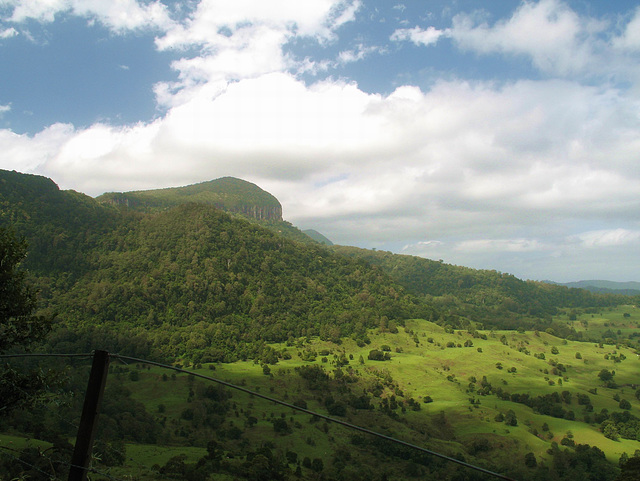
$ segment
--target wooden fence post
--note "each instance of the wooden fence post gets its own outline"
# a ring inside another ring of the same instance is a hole
[[[109,362],[109,353],[101,350],[96,350],[94,353],[93,362],[86,392],[80,423],[77,434],[76,442],[70,468],[68,481],[85,481],[91,458],[92,449],[97,426],[97,420],[107,378]]]

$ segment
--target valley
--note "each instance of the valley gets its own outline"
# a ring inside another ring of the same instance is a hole
[[[45,391],[8,383],[2,386],[20,401],[0,414],[0,473],[7,478],[63,479],[77,429],[90,363],[87,355],[97,348],[113,354],[95,448],[92,479],[309,479],[343,480],[424,479],[465,480],[492,479],[491,475],[332,422],[324,417],[340,420],[516,480],[616,480],[632,471],[640,458],[640,313],[638,296],[602,293],[519,279],[506,273],[476,270],[432,260],[343,246],[322,245],[279,217],[277,201],[252,184],[230,179],[185,188],[109,195],[102,202],[75,192],[61,191],[48,179],[0,170],[0,229],[12,229],[27,240],[29,250],[23,268],[38,291],[37,313],[52,321],[52,330],[34,352],[55,357],[2,359],[15,372],[39,371],[50,377]],[[205,379],[210,377],[321,415],[317,417]],[[4,353],[23,354],[19,344]]]

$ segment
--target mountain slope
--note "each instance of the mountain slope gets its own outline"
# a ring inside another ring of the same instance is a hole
[[[225,177],[214,180],[183,187],[121,193],[106,193],[97,198],[97,202],[118,205],[125,205],[131,209],[146,212],[160,210],[166,210],[175,206],[191,202],[211,205],[228,212],[238,213],[257,220],[282,220],[282,207],[279,201],[272,195],[252,183],[232,177]]]
[[[323,243],[321,239],[317,239],[303,232],[282,218],[282,207],[279,201],[271,194],[252,183],[232,177],[225,177],[182,187],[118,193],[106,193],[96,198],[99,203],[126,209],[130,211],[146,213],[163,212],[186,203],[194,203],[210,205],[234,215],[238,215],[269,229],[278,234],[295,241],[308,244],[317,243]]]
[[[603,293],[607,293],[627,295],[640,295],[640,282],[617,282],[602,280],[584,280],[582,281],[560,284],[572,288],[579,288],[588,290],[592,292]]]
[[[485,325],[505,329],[545,329],[550,327],[551,317],[561,307],[572,308],[616,305],[626,300],[620,296],[596,294],[586,290],[519,279],[512,275],[488,270],[478,270],[413,256],[399,255],[388,252],[366,250],[353,247],[335,246],[331,249],[343,255],[364,260],[386,272],[412,294],[426,297],[449,314],[449,324],[458,325],[460,318],[478,321]],[[565,326],[557,326],[560,334],[567,336],[571,335]]]
[[[26,236],[31,246],[29,267],[41,289],[43,306],[56,313],[67,331],[57,333],[56,344],[87,351],[99,343],[127,345],[138,354],[153,352],[162,357],[191,356],[218,360],[257,356],[264,341],[279,341],[306,336],[317,336],[339,342],[341,337],[350,336],[366,343],[366,328],[399,324],[409,317],[437,318],[433,309],[408,295],[385,274],[362,261],[338,255],[317,244],[307,245],[289,240],[263,227],[223,212],[207,203],[180,204],[161,212],[144,213],[127,209],[121,210],[78,194],[58,190],[54,183],[39,177],[12,174],[0,191],[3,208],[2,224],[12,224],[18,233]],[[63,264],[50,259],[64,259]]]

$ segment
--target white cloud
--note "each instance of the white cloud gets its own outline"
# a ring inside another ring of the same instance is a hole
[[[374,46],[367,46],[361,43],[356,46],[356,49],[348,50],[341,51],[338,56],[338,63],[344,64],[356,62],[361,60],[374,53],[379,53],[384,50],[378,47]]]
[[[637,7],[632,18],[626,25],[624,30],[620,36],[615,38],[613,42],[615,47],[627,50],[638,51],[640,50],[640,7]]]
[[[74,127],[67,124],[55,124],[32,136],[20,135],[6,129],[0,130],[0,143],[3,153],[0,157],[0,168],[7,170],[17,170],[23,172],[37,172],[44,173],[49,171],[50,163],[59,153],[63,145],[75,135]],[[59,174],[54,168],[51,174]]]
[[[165,31],[173,24],[166,6],[159,1],[145,2],[140,2],[136,0],[31,0],[27,1],[13,0],[4,0],[3,4],[14,7],[9,19],[13,22],[20,23],[30,19],[42,22],[53,22],[57,15],[68,13],[98,21],[116,32],[122,32],[144,28],[157,28]]]
[[[213,48],[227,44],[238,29],[244,26],[265,26],[282,34],[316,37],[320,39],[330,39],[335,29],[354,18],[355,13],[360,6],[360,1],[338,0],[309,0],[302,2],[295,0],[279,0],[268,2],[257,0],[202,0],[189,20],[180,25],[176,25],[164,36],[156,40],[160,49],[179,48],[194,45],[209,46]]]
[[[357,0],[310,0],[303,2],[296,0],[280,0],[273,2],[258,0],[203,0],[188,19],[168,30],[166,34],[156,39],[159,50],[180,49],[196,46],[200,48],[198,55],[174,62],[172,66],[179,74],[179,82],[157,84],[155,90],[159,104],[167,106],[178,106],[202,95],[205,88],[207,95],[216,95],[226,88],[226,83],[246,79],[255,78],[265,74],[288,71],[314,71],[326,69],[328,64],[312,62],[307,59],[294,59],[283,53],[283,46],[293,38],[308,37],[321,42],[327,42],[334,38],[334,31],[352,19],[362,4]],[[363,47],[354,56],[364,56],[371,51]],[[348,54],[342,59],[347,60]]]
[[[18,31],[14,28],[10,27],[0,31],[0,39],[5,39],[13,37],[19,35]]]
[[[0,105],[0,115],[2,115],[2,114],[10,111],[11,109],[11,105],[9,104],[7,105]]]
[[[390,38],[393,41],[404,41],[409,40],[418,45],[428,45],[435,44],[446,32],[430,26],[425,30],[419,27],[415,27],[410,29],[398,29],[394,31]]]
[[[606,24],[590,18],[582,18],[565,3],[559,0],[542,0],[538,2],[524,2],[509,19],[499,21],[491,26],[486,23],[478,23],[476,16],[468,14],[460,14],[453,18],[453,26],[447,33],[462,48],[486,54],[494,52],[525,55],[529,56],[536,67],[543,71],[564,75],[583,71],[591,68],[597,54],[598,44],[595,36],[605,28]]]
[[[353,19],[361,3],[333,0],[280,0],[276,6],[263,0],[204,0],[182,23],[169,23],[161,8],[147,23],[134,14],[157,4],[122,1],[123,10],[109,10],[116,2],[86,1],[82,10],[72,1],[33,2],[13,14],[47,21],[63,10],[104,22],[116,30],[162,25],[158,49],[185,49],[185,57],[172,64],[180,76],[176,82],[158,83],[154,88],[159,105],[168,109],[160,119],[131,126],[96,124],[81,130],[58,123],[31,137],[0,130],[1,168],[47,174],[62,186],[96,195],[108,190],[132,190],[192,183],[230,175],[253,181],[274,194],[284,204],[285,218],[303,227],[316,227],[336,242],[381,247],[395,245],[398,250],[470,266],[493,267],[534,277],[548,277],[560,258],[572,260],[615,246],[637,248],[640,181],[640,101],[634,91],[583,84],[568,73],[586,69],[601,45],[593,39],[604,24],[581,17],[557,0],[523,3],[510,18],[488,26],[471,16],[457,16],[451,30],[398,29],[391,39],[431,45],[446,35],[457,45],[482,53],[497,52],[529,56],[538,68],[566,79],[528,80],[501,83],[454,80],[436,82],[427,90],[404,84],[388,95],[366,93],[353,82],[332,78],[306,85],[295,73],[327,68],[328,63],[290,58],[282,47],[297,37],[313,38],[321,45],[332,41],[340,25]],[[353,50],[342,50],[335,64],[357,61],[379,50],[359,43]],[[620,51],[631,49],[635,41],[630,28],[639,17],[637,11],[617,40]],[[120,17],[132,7],[130,24]],[[584,268],[601,265],[584,259]]]
[[[484,83],[441,82],[427,92],[406,85],[387,96],[365,93],[354,84],[327,80],[308,86],[289,74],[275,72],[229,83],[204,83],[153,123],[127,127],[96,125],[82,131],[62,133],[64,149],[52,150],[43,167],[56,178],[63,176],[76,188],[94,193],[113,188],[126,189],[132,177],[140,178],[136,185],[156,186],[157,178],[144,173],[153,165],[158,172],[182,170],[181,178],[194,182],[223,175],[247,176],[276,186],[278,177],[293,182],[276,193],[287,205],[293,221],[330,217],[377,216],[410,219],[407,229],[418,232],[430,229],[439,236],[449,232],[464,233],[477,227],[477,219],[501,229],[508,237],[521,226],[534,225],[553,216],[591,217],[606,211],[611,218],[633,219],[640,183],[636,146],[627,143],[640,137],[640,121],[629,122],[635,105],[626,98],[568,82],[519,82],[499,88]],[[381,231],[379,241],[391,241],[394,232]],[[95,177],[90,189],[81,184],[86,176]],[[343,234],[352,238],[361,234],[356,230]],[[131,165],[120,171],[123,160]],[[20,170],[20,157],[13,164]]]
[[[535,239],[475,239],[473,240],[463,241],[456,244],[455,249],[466,253],[473,252],[490,252],[494,253],[505,252],[529,252],[534,251],[549,250],[551,246],[548,246]]]
[[[577,240],[585,247],[591,249],[603,247],[620,247],[630,245],[640,247],[640,230],[632,230],[621,228],[618,229],[593,231],[582,233],[576,236]]]

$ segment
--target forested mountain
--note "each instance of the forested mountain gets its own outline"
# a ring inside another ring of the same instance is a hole
[[[578,288],[588,290],[592,292],[603,293],[609,293],[627,295],[636,296],[640,295],[640,282],[617,282],[602,280],[586,280],[560,284],[569,287]]]
[[[333,246],[333,250],[343,255],[364,260],[371,265],[378,266],[412,294],[426,298],[449,315],[449,320],[455,327],[462,317],[479,322],[486,326],[504,329],[544,329],[550,327],[551,316],[558,312],[558,308],[601,307],[619,304],[624,300],[623,296],[597,294],[585,290],[539,282],[521,280],[512,275],[490,270],[478,270],[413,256],[398,255],[383,251],[375,251],[343,246]],[[566,326],[556,326],[559,335],[569,336],[573,333],[566,332]]]
[[[621,302],[619,297],[546,284],[523,281],[507,274],[449,265],[426,259],[340,246],[324,247],[278,217],[281,210],[278,200],[249,182],[227,178],[180,188],[105,195],[95,199],[73,191],[62,191],[48,178],[0,170],[0,223],[11,226],[28,240],[31,247],[26,265],[40,286],[43,307],[57,314],[62,326],[52,342],[85,350],[91,347],[81,338],[98,339],[119,349],[167,357],[187,355],[200,359],[227,360],[258,355],[264,342],[312,335],[337,342],[346,335],[366,342],[366,328],[402,324],[405,318],[420,317],[454,327],[548,328],[558,307],[603,306]],[[563,326],[554,326],[565,337],[575,334]],[[241,215],[220,211],[220,205]]]
[[[438,318],[433,308],[411,296],[385,274],[361,260],[354,260],[331,252],[319,245],[294,242],[258,225],[230,215],[209,204],[186,203],[167,210],[145,213],[129,209],[119,209],[73,192],[59,190],[49,179],[2,171],[0,198],[3,224],[10,224],[31,243],[28,266],[41,290],[43,307],[57,314],[62,326],[50,341],[67,349],[88,350],[98,342],[129,352],[167,358],[185,355],[195,359],[232,360],[260,355],[262,343],[304,336],[317,336],[337,342],[346,335],[366,342],[366,328],[403,322],[410,317]]]
[[[521,280],[500,272],[467,268],[416,257],[341,246],[323,245],[276,216],[263,214],[279,207],[276,199],[252,184],[229,178],[182,188],[91,197],[72,191],[62,191],[46,177],[0,171],[0,227],[8,227],[27,240],[30,249],[24,267],[40,293],[40,313],[55,317],[55,328],[41,349],[47,353],[86,353],[95,349],[187,367],[199,375],[215,370],[217,377],[335,417],[522,479],[613,481],[619,471],[613,464],[635,453],[640,436],[640,389],[636,389],[640,316],[632,298]],[[137,470],[148,474],[135,479],[217,479],[212,472],[239,479],[313,479],[342,480],[425,479],[468,480],[485,479],[443,461],[358,434],[345,434],[317,417],[291,411],[290,407],[273,410],[270,401],[236,395],[141,364],[112,365],[97,460],[131,475],[125,449],[158,444],[164,460]],[[55,414],[39,408],[0,417],[0,433],[15,433],[26,444],[30,438],[47,441],[67,459],[67,440],[74,435],[76,423],[59,423],[79,408],[87,368],[73,360],[58,364],[67,385],[58,389]],[[11,455],[0,455],[0,476],[22,477]],[[51,466],[39,467],[41,450],[27,447],[37,480]],[[189,462],[184,454],[166,456],[174,448],[200,450]]]
[[[100,204],[115,206],[126,211],[133,211],[147,213],[154,213],[165,212],[177,206],[189,203],[194,203],[210,205],[233,215],[237,215],[265,227],[282,236],[295,241],[306,243],[324,243],[322,239],[301,231],[282,218],[282,207],[279,201],[271,194],[252,183],[232,177],[224,177],[218,179],[182,187],[118,193],[106,193],[96,198]]]
[[[182,187],[120,193],[106,193],[100,196],[96,200],[101,203],[116,205],[124,205],[133,210],[148,212],[167,210],[181,204],[190,203],[208,204],[228,212],[239,213],[251,218],[259,220],[282,220],[282,207],[280,203],[274,196],[251,183],[243,180],[231,177],[225,177],[214,180]]]

